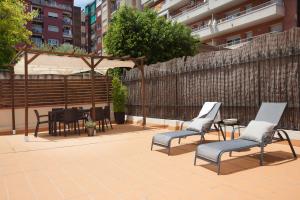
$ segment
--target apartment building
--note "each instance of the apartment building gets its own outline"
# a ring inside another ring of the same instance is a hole
[[[125,5],[133,7],[140,9],[142,8],[140,0],[117,0],[113,1],[109,0],[96,0],[85,6],[86,34],[87,48],[88,52],[94,52],[101,55],[106,53],[103,50],[103,38],[107,32],[110,21],[112,17],[115,12],[120,6]]]
[[[85,17],[85,13],[82,9],[81,14],[81,48],[86,50],[87,48],[86,33],[86,22]]]
[[[239,47],[241,43],[251,40],[255,36],[272,32],[278,32],[286,30],[299,25],[299,3],[295,0],[142,0],[143,7],[149,7],[156,10],[159,14],[171,20],[185,24],[191,28],[194,36],[199,38],[204,43],[216,46],[221,46],[233,48]]]
[[[69,43],[80,47],[81,43],[81,30],[80,32],[81,27],[80,23],[81,15],[81,11],[79,7],[74,7],[74,0],[26,0],[31,10],[37,10],[39,14],[27,27],[32,31],[32,38],[33,43],[37,46],[41,46],[42,43],[46,43],[50,45],[56,46],[65,43]]]

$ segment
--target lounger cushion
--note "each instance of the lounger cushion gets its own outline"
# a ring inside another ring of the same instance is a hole
[[[175,138],[182,138],[182,137],[194,135],[199,134],[198,132],[192,131],[184,130],[182,131],[178,131],[163,133],[159,133],[153,136],[153,142],[156,144],[160,144],[166,146],[168,146],[170,141],[171,140]]]
[[[215,162],[217,162],[219,157],[221,153],[226,152],[249,148],[252,147],[257,146],[260,144],[259,143],[254,141],[241,139],[235,139],[237,140],[224,141],[220,142],[216,142],[204,144],[202,144],[197,147],[196,154],[198,156],[209,160]]]
[[[196,118],[198,119],[194,119],[187,128],[187,130],[193,131],[202,132],[209,130],[213,122],[213,119],[205,118]]]
[[[268,122],[262,121],[258,121],[252,120],[248,125],[240,137],[241,139],[245,139],[254,141],[258,142],[262,142],[264,137],[265,137],[271,134],[273,130],[276,125]]]

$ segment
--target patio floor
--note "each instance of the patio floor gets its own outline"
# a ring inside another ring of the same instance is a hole
[[[257,153],[260,149],[254,148],[248,151],[233,153],[233,157],[229,159],[228,154],[224,155],[221,169],[222,175],[217,176],[215,166],[204,161],[198,160],[198,166],[193,166],[194,153],[199,137],[191,137],[182,141],[180,146],[174,141],[170,157],[159,147],[154,147],[155,151],[150,151],[151,137],[158,132],[164,132],[169,130],[156,128],[144,130],[140,126],[128,125],[122,125],[108,131],[103,135],[92,137],[81,136],[57,137],[42,136],[37,138],[30,136],[30,142],[24,143],[24,135],[0,136],[0,200],[59,200],[64,199],[71,200],[89,200],[96,199],[107,200],[111,199],[118,200],[166,200],[232,199],[273,199],[300,199],[300,159],[293,160],[288,145],[278,143],[267,146],[265,158],[266,166],[260,167]],[[209,133],[206,137],[207,141],[217,140],[217,136]],[[295,150],[299,155],[300,151],[299,144],[296,144]]]

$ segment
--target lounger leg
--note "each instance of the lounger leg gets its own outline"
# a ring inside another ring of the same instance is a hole
[[[170,146],[168,146],[168,157],[170,154]]]
[[[204,135],[202,133],[201,135],[200,144],[204,141],[205,141]]]
[[[151,148],[151,152],[153,149],[153,141],[152,139]]]
[[[178,143],[179,145],[181,141],[181,138],[179,138]]]
[[[195,153],[194,162],[194,166],[196,166],[197,156],[197,152]]]
[[[220,154],[217,160],[217,174],[220,175],[221,165],[221,157],[223,153],[220,153]]]
[[[221,165],[221,160],[218,160],[217,167],[217,175],[220,175]]]
[[[286,139],[288,142],[294,157],[295,158],[297,158],[297,156],[292,144],[288,135],[286,131],[282,130],[279,131],[282,131],[285,135]]]
[[[264,146],[262,143],[261,147],[260,158],[260,166],[263,166],[264,152]]]

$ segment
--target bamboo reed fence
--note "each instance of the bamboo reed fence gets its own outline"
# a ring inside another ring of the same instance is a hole
[[[209,101],[217,101],[222,102],[221,114],[223,119],[228,118],[238,118],[243,124],[247,124],[250,120],[254,119],[261,102],[288,102],[288,107],[281,121],[280,128],[299,130],[300,124],[300,28],[295,28],[285,32],[263,35],[237,49],[201,53],[193,57],[178,58],[162,63],[145,66],[145,108],[146,116],[151,117],[169,119],[190,120],[197,115],[204,102]],[[123,79],[124,84],[128,86],[128,114],[138,116],[142,115],[141,88],[141,74],[136,68],[125,73]]]

